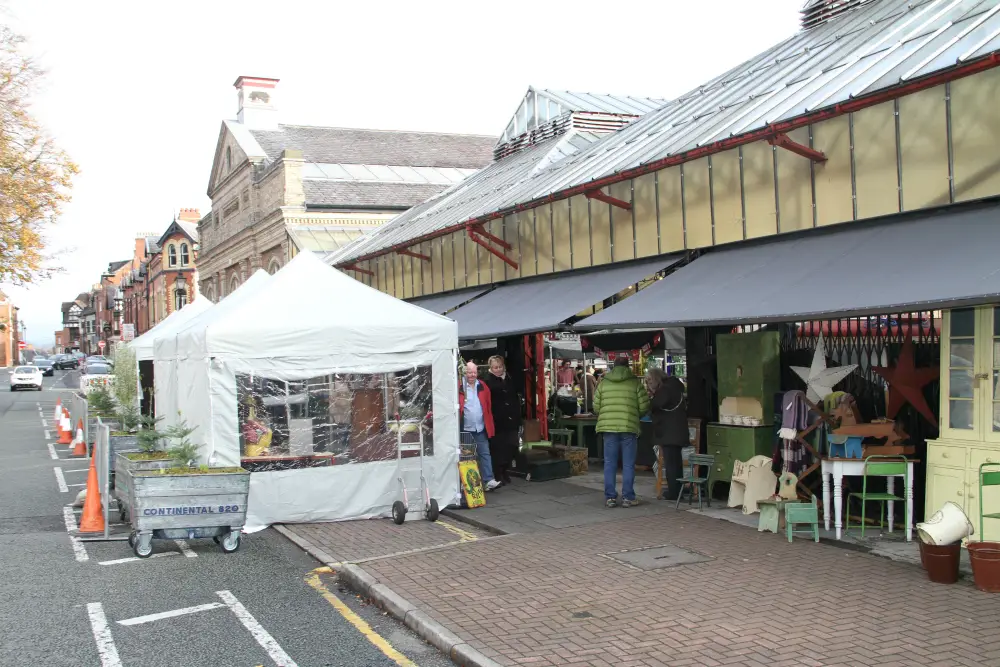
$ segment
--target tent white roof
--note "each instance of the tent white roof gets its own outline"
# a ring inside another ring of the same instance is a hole
[[[131,341],[128,346],[135,354],[138,361],[152,360],[154,356],[155,341],[162,336],[174,333],[184,326],[194,318],[212,308],[214,304],[202,295],[179,310],[175,311],[153,328]]]
[[[312,371],[331,355],[380,355],[437,350],[457,349],[457,325],[454,321],[375,290],[327,265],[309,251],[298,254],[249,299],[222,313],[213,312],[206,327],[189,327],[178,334],[178,355],[187,357],[216,356],[228,359],[241,358],[273,359],[284,357],[306,360]]]

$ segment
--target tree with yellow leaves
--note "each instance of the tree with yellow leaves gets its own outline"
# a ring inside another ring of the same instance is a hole
[[[30,112],[30,97],[43,73],[22,50],[24,39],[6,26],[0,26],[0,283],[23,284],[46,276],[55,269],[46,261],[44,230],[55,221],[62,205],[70,200],[71,177],[78,172],[77,166],[45,134]]]

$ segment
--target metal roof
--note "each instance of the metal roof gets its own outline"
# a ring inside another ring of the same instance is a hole
[[[492,211],[509,190],[529,179],[538,170],[579,151],[599,140],[599,134],[571,131],[563,135],[537,145],[493,163],[456,185],[399,215],[378,229],[339,252],[325,258],[327,262],[347,261],[356,257],[443,229],[454,222]]]
[[[656,109],[669,101],[664,99],[542,89],[538,90],[529,85],[528,90],[497,143],[498,146],[514,138],[539,127],[569,112],[581,112],[640,116]]]
[[[286,224],[286,230],[292,240],[300,251],[311,251],[323,254],[335,251],[347,245],[356,239],[364,235],[366,229],[355,227],[320,225],[298,225]]]
[[[456,206],[430,224],[414,226],[390,224],[365,246],[365,254],[384,251],[409,239],[511,211],[547,197],[559,198],[561,193],[727,139],[766,129],[770,124],[792,119],[964,64],[1000,50],[1000,0],[881,0],[864,3],[810,30],[801,31],[768,50],[574,154],[511,184],[496,173],[496,182],[484,183],[490,167],[473,176],[480,191],[490,191],[492,196],[478,200],[476,206]]]

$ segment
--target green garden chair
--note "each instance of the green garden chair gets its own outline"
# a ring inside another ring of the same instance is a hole
[[[866,501],[875,501],[880,503],[880,528],[884,527],[886,502],[904,501],[904,511],[905,525],[909,525],[910,518],[904,496],[882,492],[867,492],[867,482],[869,477],[886,477],[902,475],[904,494],[909,485],[908,472],[908,464],[905,456],[893,455],[872,455],[865,458],[864,465],[863,488],[861,493],[850,493],[849,497],[859,498],[862,504],[861,527],[861,537],[864,538],[866,511]],[[849,510],[845,522],[845,531],[849,530]]]
[[[784,508],[785,512],[786,532],[788,541],[793,542],[793,533],[807,533],[811,534],[815,542],[819,542],[819,521],[817,498],[813,495],[810,503],[787,503]],[[796,529],[795,525],[808,525],[807,529]]]
[[[980,466],[979,473],[980,525],[979,540],[985,540],[984,531],[984,518],[991,518],[1000,519],[1000,512],[985,513],[984,508],[986,500],[983,494],[983,487],[994,486],[1000,486],[1000,463],[984,463]]]
[[[693,454],[688,457],[689,471],[682,477],[676,479],[682,483],[674,508],[678,509],[686,489],[688,493],[688,501],[691,506],[694,490],[697,486],[699,492],[699,510],[702,509],[702,501],[704,497],[711,508],[711,499],[708,493],[710,488],[709,481],[715,456],[711,455]],[[704,468],[704,476],[701,476],[700,468]]]

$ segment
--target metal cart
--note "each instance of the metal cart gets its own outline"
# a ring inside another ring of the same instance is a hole
[[[427,519],[432,522],[437,520],[439,515],[439,507],[437,501],[430,497],[429,489],[424,474],[424,437],[423,420],[415,426],[418,436],[416,442],[404,442],[405,438],[404,426],[403,422],[397,420],[396,425],[397,449],[397,478],[401,489],[402,500],[395,501],[392,506],[392,519],[398,525],[403,524],[407,513],[412,509],[410,503],[405,477],[419,471],[420,500],[422,504],[419,510],[424,512]],[[419,451],[418,457],[404,457],[404,452]],[[417,470],[414,470],[413,462],[417,462]]]

